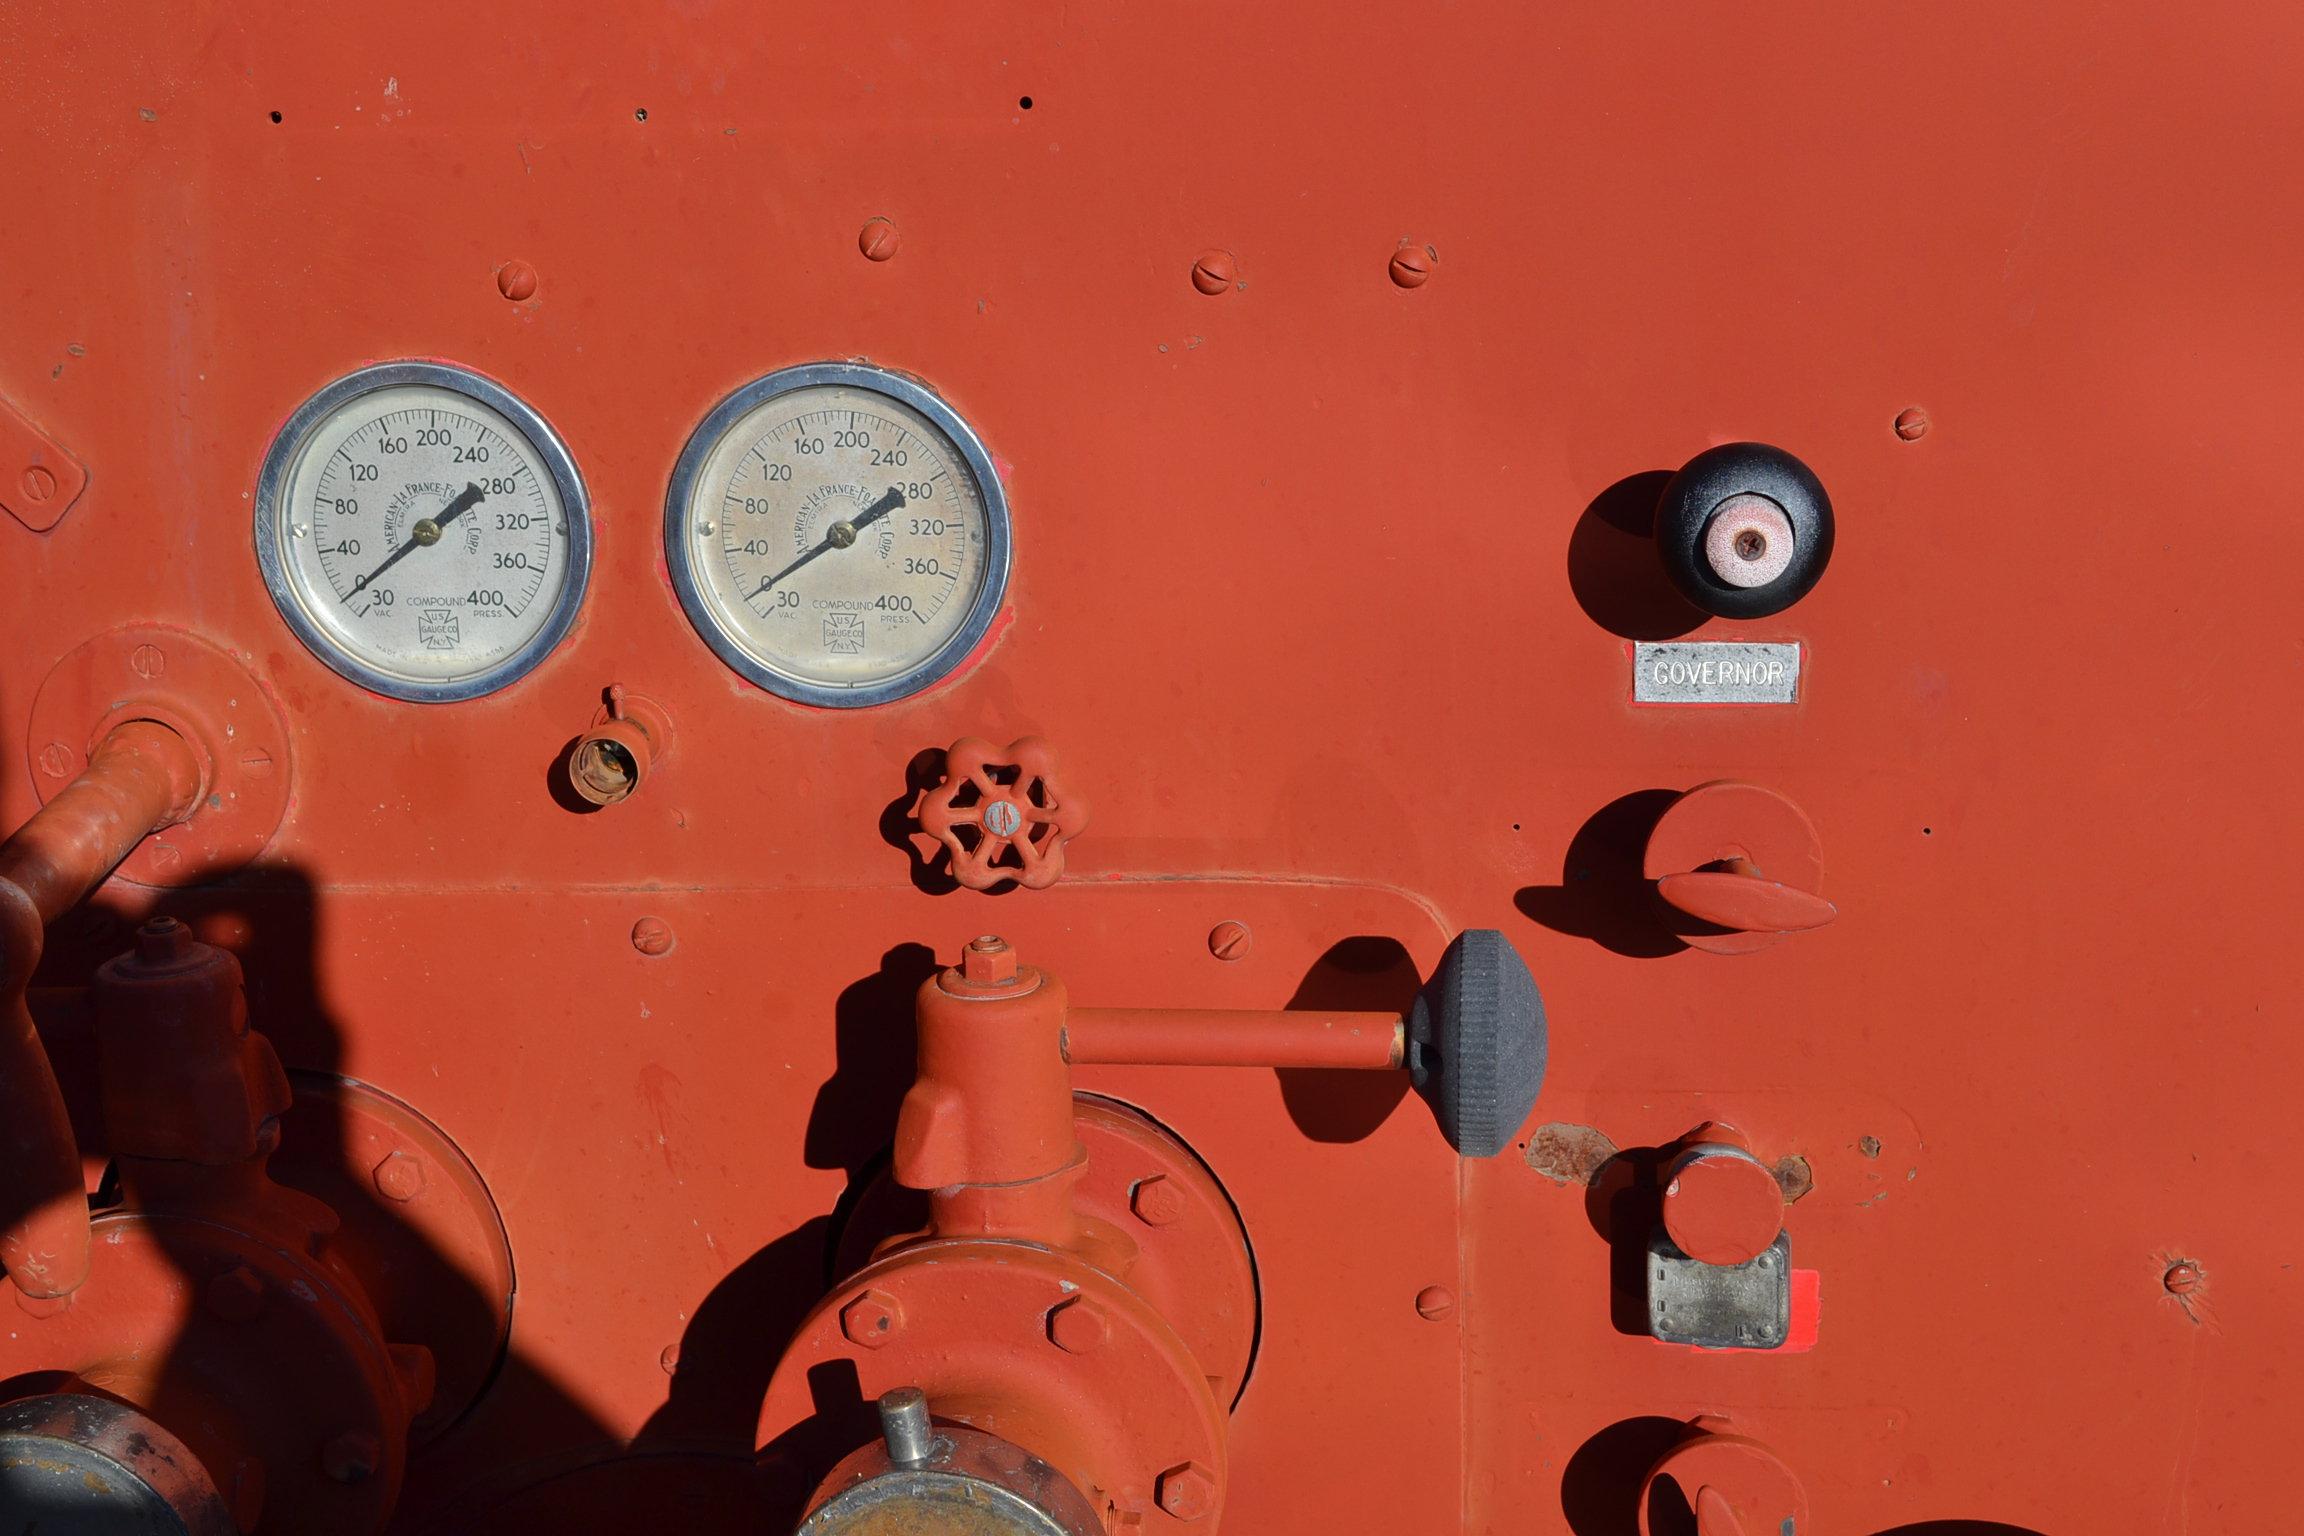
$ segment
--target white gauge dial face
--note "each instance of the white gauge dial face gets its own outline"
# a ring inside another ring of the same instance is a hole
[[[532,413],[487,385],[506,410],[464,391],[450,369],[427,369],[451,382],[405,381],[362,390],[319,410],[274,448],[287,461],[268,475],[259,537],[272,543],[276,598],[300,634],[336,669],[392,695],[413,698],[458,698],[499,686],[526,671],[564,633],[588,565],[589,543],[580,487],[562,449]]]
[[[834,705],[877,702],[914,690],[948,671],[982,629],[1005,575],[1006,539],[978,476],[990,467],[927,412],[933,409],[974,446],[972,434],[931,396],[919,407],[887,391],[894,384],[920,396],[919,387],[861,367],[822,365],[793,372],[802,379],[836,375],[831,382],[797,382],[730,416],[714,436],[691,447],[668,521],[683,598],[714,647],[756,681],[788,696]]]

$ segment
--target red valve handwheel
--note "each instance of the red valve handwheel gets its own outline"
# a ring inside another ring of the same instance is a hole
[[[944,781],[924,794],[917,815],[920,827],[948,848],[952,876],[963,886],[982,891],[1011,880],[1037,890],[1053,884],[1064,871],[1064,845],[1086,828],[1087,804],[1063,791],[1055,777],[1054,751],[1040,737],[1021,738],[1003,749],[972,736],[955,742],[946,754]]]

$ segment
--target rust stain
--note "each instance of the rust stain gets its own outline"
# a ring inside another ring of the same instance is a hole
[[[1530,1137],[1525,1150],[1525,1158],[1532,1170],[1560,1184],[1588,1185],[1596,1173],[1618,1150],[1612,1140],[1597,1128],[1556,1121],[1538,1128]]]

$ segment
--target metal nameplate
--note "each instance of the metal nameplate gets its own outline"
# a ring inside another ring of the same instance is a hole
[[[1799,643],[1741,642],[1639,642],[1634,647],[1634,701],[1638,703],[1681,704],[1783,704],[1797,701],[1802,657]]]
[[[1780,1232],[1769,1249],[1743,1264],[1715,1265],[1698,1261],[1681,1252],[1660,1228],[1651,1235],[1648,1256],[1648,1305],[1650,1332],[1661,1341],[1717,1349],[1779,1349],[1789,1340],[1790,1330],[1791,1259],[1789,1234]]]

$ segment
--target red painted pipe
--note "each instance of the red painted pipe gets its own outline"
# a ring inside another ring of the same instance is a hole
[[[0,1224],[0,1267],[24,1295],[46,1299],[67,1295],[85,1281],[89,1262],[88,1210],[78,1149],[52,1067],[32,1024],[25,996],[50,922],[79,903],[149,834],[182,818],[198,800],[204,776],[199,756],[181,735],[155,722],[134,721],[115,728],[96,748],[87,767],[0,847]]]
[[[1398,1013],[1361,1012],[1122,1009],[1073,1008],[1065,1025],[1065,1055],[1072,1064],[1192,1065],[1391,1070],[1404,1065],[1404,1021]]]

